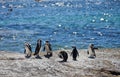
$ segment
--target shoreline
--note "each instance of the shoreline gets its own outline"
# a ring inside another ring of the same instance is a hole
[[[65,48],[61,49],[57,49],[52,51],[53,52],[57,52],[63,50],[68,51],[72,51],[72,48],[67,49]],[[17,51],[9,51],[5,50],[5,51],[4,50],[0,50],[0,52],[9,52],[14,53],[19,53],[24,54],[24,50],[23,52]],[[116,50],[119,50],[120,48],[97,48],[100,50],[114,50],[112,49]],[[79,49],[77,48],[78,51],[83,50],[87,50],[87,48],[83,48]],[[46,52],[42,50],[42,51],[39,52]],[[31,52],[34,53],[34,51]]]
[[[0,52],[0,76],[3,77],[120,77],[120,57],[120,48],[116,48],[114,49],[102,49],[96,50],[96,57],[97,58],[93,59],[88,58],[86,51],[85,53],[84,51],[88,50],[86,49],[82,49],[78,50],[79,54],[79,57],[77,57],[77,61],[73,61],[71,55],[70,57],[70,52],[73,50],[66,50],[68,54],[68,61],[66,62],[60,62],[62,59],[61,60],[58,56],[58,54],[60,50],[54,51],[53,52],[53,56],[49,59],[44,57],[45,52],[40,52],[40,55],[41,59],[36,59],[33,55],[31,58],[27,59],[26,59],[24,54],[20,53],[11,52],[1,51]]]

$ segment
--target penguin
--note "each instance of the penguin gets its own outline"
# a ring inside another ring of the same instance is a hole
[[[94,48],[94,44],[90,44],[88,48],[87,53],[89,56],[88,58],[95,58],[96,56],[95,49],[99,49],[95,47]]]
[[[39,52],[41,48],[41,43],[42,43],[41,39],[38,39],[37,41],[37,45],[36,46],[34,55],[39,55]]]
[[[61,62],[67,62],[68,56],[67,52],[65,51],[60,51],[58,55],[60,59],[61,58],[64,60]]]
[[[25,56],[26,58],[30,58],[32,54],[32,52],[31,45],[29,43],[25,43],[25,51],[24,49]]]
[[[72,49],[71,56],[74,58],[72,59],[76,61],[78,59],[76,59],[78,55],[79,57],[79,54],[77,50],[76,46],[72,46],[73,50]]]
[[[47,55],[48,57],[48,58],[52,56],[52,50],[51,45],[49,41],[46,41],[45,46],[44,45],[43,51],[46,51],[47,53],[46,57]]]

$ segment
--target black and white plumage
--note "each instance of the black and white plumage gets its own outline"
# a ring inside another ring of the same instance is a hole
[[[52,50],[51,45],[49,42],[50,41],[46,41],[45,45],[43,49],[43,51],[46,51],[47,53],[47,55],[51,55],[52,54]]]
[[[58,55],[59,57],[63,59],[63,62],[66,62],[68,58],[68,55],[66,51],[60,51]]]
[[[25,43],[25,51],[24,49],[25,56],[26,58],[30,58],[32,54],[32,52],[31,45],[29,43]]]
[[[36,46],[34,55],[39,55],[39,52],[41,48],[41,44],[42,42],[39,38],[37,41],[37,45]]]
[[[73,58],[73,60],[78,60],[75,58],[78,58],[76,57],[80,55],[79,54],[76,47],[74,46],[72,46],[73,50],[72,50],[71,54]]]
[[[90,44],[88,48],[87,52],[89,56],[89,58],[95,58],[96,56],[95,49],[99,49],[95,47],[94,48],[94,44]]]

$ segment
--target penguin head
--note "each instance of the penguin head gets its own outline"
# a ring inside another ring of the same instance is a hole
[[[72,48],[76,48],[77,47],[73,45]]]
[[[24,45],[27,46],[30,44],[26,42],[25,43]]]
[[[39,39],[38,38],[37,43],[41,43],[42,41],[43,40]]]
[[[48,40],[47,40],[45,44],[48,45],[50,44]]]
[[[29,49],[30,46],[31,45],[27,42],[25,42],[25,47],[28,47]]]
[[[90,44],[89,47],[93,48],[94,46],[94,44]]]
[[[49,43],[48,39],[46,42],[47,43]]]

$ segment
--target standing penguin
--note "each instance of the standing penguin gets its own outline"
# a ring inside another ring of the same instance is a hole
[[[30,58],[32,54],[32,52],[31,45],[29,43],[25,43],[25,51],[24,49],[25,56],[26,58]]]
[[[90,44],[88,48],[87,52],[89,56],[89,58],[95,58],[96,56],[95,49],[97,49],[99,48],[95,48],[94,45],[95,44]]]
[[[78,58],[76,57],[80,55],[79,54],[77,50],[76,46],[72,46],[73,50],[72,50],[71,54],[73,58],[73,60],[78,60],[75,58]]]
[[[68,58],[68,56],[67,52],[63,51],[60,51],[58,55],[59,57],[63,59],[62,63],[63,62],[66,62]]]
[[[36,46],[34,55],[39,55],[39,52],[41,48],[41,44],[42,42],[39,38],[37,41],[37,45]]]
[[[45,45],[43,49],[43,51],[46,51],[47,53],[46,57],[47,56],[49,56],[48,59],[51,55],[52,57],[52,52],[51,43],[50,45],[49,41],[46,41]]]

